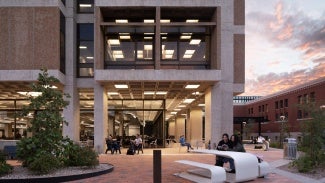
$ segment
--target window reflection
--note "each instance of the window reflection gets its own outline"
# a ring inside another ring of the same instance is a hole
[[[78,49],[77,47],[79,60],[78,67],[78,76],[81,77],[93,77],[94,75],[93,69],[94,57],[94,31],[93,24],[78,24]]]

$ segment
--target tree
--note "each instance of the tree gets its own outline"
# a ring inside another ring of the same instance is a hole
[[[35,162],[45,156],[51,160],[53,158],[53,164],[51,165],[54,169],[62,165],[59,159],[64,145],[64,142],[68,140],[62,137],[62,124],[68,124],[63,118],[60,111],[70,103],[64,100],[64,97],[69,97],[69,95],[63,93],[52,86],[59,83],[59,80],[52,76],[49,76],[47,70],[42,70],[38,77],[38,82],[32,84],[31,88],[34,95],[29,95],[30,104],[22,109],[22,116],[26,117],[32,112],[34,115],[30,122],[31,124],[27,130],[32,133],[32,137],[23,139],[18,144],[17,157],[22,160],[24,166],[29,167],[35,165]],[[42,169],[40,173],[43,173]],[[45,169],[44,173],[47,172]]]
[[[298,167],[298,170],[302,172],[308,172],[314,167],[320,166],[324,166],[325,160],[325,155],[324,151],[325,143],[325,113],[324,109],[319,107],[315,102],[310,103],[299,106],[303,110],[308,113],[310,117],[302,124],[302,141],[300,149],[306,154],[294,162]]]

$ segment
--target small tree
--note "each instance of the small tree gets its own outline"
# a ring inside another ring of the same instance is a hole
[[[324,143],[325,137],[325,111],[314,103],[310,103],[298,107],[301,108],[309,114],[311,117],[302,124],[302,141],[300,149],[306,154],[297,160],[296,160],[294,164],[297,165],[299,171],[306,172],[310,171],[313,167],[318,166],[324,166],[325,160],[324,148],[325,142]]]
[[[38,81],[31,86],[33,92],[37,92],[38,96],[29,96],[30,102],[29,106],[25,106],[21,115],[26,116],[32,111],[34,115],[30,122],[32,122],[27,131],[32,132],[32,137],[22,139],[18,144],[17,157],[22,160],[24,166],[34,169],[40,173],[46,173],[61,166],[60,156],[66,140],[62,136],[62,131],[61,124],[68,124],[63,118],[60,111],[68,105],[68,101],[64,101],[64,97],[70,97],[66,94],[64,94],[60,91],[52,87],[54,84],[59,83],[59,80],[52,76],[49,76],[47,70],[42,70],[42,73],[39,74]],[[48,159],[48,163],[47,167],[41,167],[47,164],[39,161],[46,157]]]

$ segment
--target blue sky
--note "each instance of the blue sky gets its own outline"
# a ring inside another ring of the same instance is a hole
[[[325,0],[246,0],[246,25],[245,29],[246,39],[245,57],[246,63],[246,81],[245,92],[241,95],[255,95],[264,96],[325,76]]]

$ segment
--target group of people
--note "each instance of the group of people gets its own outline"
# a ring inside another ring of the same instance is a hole
[[[238,136],[236,135],[232,135],[229,140],[229,137],[227,133],[224,133],[222,136],[222,140],[220,140],[216,148],[218,149],[216,150],[227,151],[246,152],[245,148],[244,147],[240,142],[240,140]],[[229,173],[235,173],[235,169],[234,160],[230,158],[216,156],[216,166],[220,166],[223,167],[223,164],[229,162],[230,168]]]
[[[105,152],[106,155],[108,151],[111,151],[111,154],[117,153],[119,150],[119,154],[121,154],[121,150],[120,148],[121,144],[121,140],[120,136],[116,136],[114,139],[112,135],[109,135],[107,139],[106,137],[106,142],[107,148]]]
[[[106,155],[109,150],[112,154],[119,152],[120,155],[121,153],[121,140],[122,140],[120,136],[112,137],[114,136],[110,135],[106,138],[106,142],[107,148],[105,152]],[[141,134],[137,134],[135,138],[136,139],[134,139],[130,141],[130,145],[129,149],[133,151],[132,152],[134,155],[137,150],[138,152],[139,155],[139,151],[142,151],[143,154],[143,146],[142,148],[143,143],[142,139],[140,135]]]

